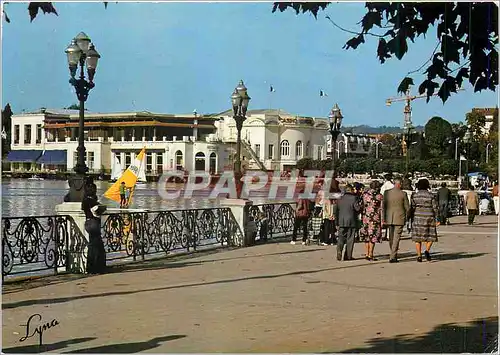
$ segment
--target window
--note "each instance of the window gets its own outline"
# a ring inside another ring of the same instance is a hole
[[[87,165],[90,171],[94,169],[94,152],[87,152]]]
[[[323,159],[323,146],[318,146],[318,158],[316,159],[321,160]]]
[[[205,154],[202,152],[198,152],[195,156],[195,170],[198,171],[205,171]]]
[[[127,167],[131,165],[131,153],[125,153],[125,169],[127,168],[129,168]]]
[[[152,161],[153,161],[152,157],[152,153],[146,153],[146,172],[151,172],[152,170]]]
[[[25,125],[24,128],[24,144],[31,144],[31,125]]]
[[[296,142],[296,147],[295,154],[297,159],[298,159],[302,158],[303,150],[303,145],[301,141],[300,140]]]
[[[20,127],[19,125],[15,125],[14,128],[14,144],[19,144],[20,134]]]
[[[307,142],[305,152],[305,156],[308,157],[310,156],[310,146],[309,142]]]
[[[183,170],[183,155],[181,151],[177,151],[175,154],[176,168],[176,170]]]
[[[255,144],[254,148],[257,159],[260,159],[260,144]]]
[[[274,155],[274,146],[273,144],[269,144],[268,147],[268,158],[266,159],[273,159]]]
[[[290,154],[290,146],[288,140],[283,140],[281,143],[281,156],[284,157],[288,157]]]
[[[158,173],[162,173],[163,171],[163,153],[157,153],[157,165],[156,169]]]
[[[41,124],[37,124],[36,127],[36,144],[40,144],[42,139],[42,126]]]

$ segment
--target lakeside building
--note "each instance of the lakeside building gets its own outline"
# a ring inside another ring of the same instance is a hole
[[[146,147],[146,175],[156,177],[166,170],[199,170],[216,174],[233,168],[236,149],[236,126],[231,110],[216,114],[163,114],[147,112],[85,113],[85,124],[84,135],[86,151],[86,163],[91,174],[109,174],[115,157],[119,160],[123,170],[127,167],[142,148]],[[276,170],[295,166],[298,160],[305,157],[326,159],[326,144],[325,135],[328,129],[328,121],[323,118],[304,117],[290,114],[283,110],[249,110],[242,131],[242,166],[247,169]],[[63,172],[72,170],[76,164],[78,140],[78,122],[79,114],[77,110],[57,110],[43,108],[37,111],[13,115],[11,125],[11,151],[7,156],[12,172],[24,171],[37,172]]]
[[[339,158],[344,155],[350,158],[357,157],[364,157],[368,156],[373,149],[375,149],[375,143],[379,140],[374,135],[362,134],[340,133],[337,138],[336,145],[336,158]],[[330,159],[332,155],[331,135],[327,136],[327,154]]]

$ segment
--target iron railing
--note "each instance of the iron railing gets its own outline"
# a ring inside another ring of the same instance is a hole
[[[283,238],[292,235],[295,216],[295,202],[289,203],[259,204],[250,206],[249,210],[249,214],[255,223],[256,225],[256,239],[258,240],[278,238]]]
[[[242,233],[229,208],[210,208],[202,209],[136,212],[129,213],[124,212],[104,214],[102,218],[102,236],[105,247],[107,264],[112,264],[118,261],[125,262],[146,259],[183,251],[188,252],[219,247],[239,245],[243,239]],[[64,272],[79,272],[86,257],[88,242],[71,216],[65,215],[10,217],[2,218],[2,277],[46,275]]]
[[[242,239],[242,233],[229,208],[207,208],[201,209],[136,212],[129,213],[123,212],[105,214],[102,219],[102,235],[107,255],[107,261],[112,263],[122,259],[136,260],[138,256],[143,260],[182,251],[187,252],[210,248],[238,245],[238,239]]]
[[[9,217],[2,218],[2,277],[24,274],[26,276],[45,274],[56,274],[62,271],[70,271],[76,265],[68,263],[70,252],[85,258],[87,246],[86,238],[82,235],[73,218],[67,215],[51,216]]]

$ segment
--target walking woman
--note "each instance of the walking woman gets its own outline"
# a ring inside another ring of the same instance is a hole
[[[337,206],[337,199],[334,198],[335,194],[340,194],[340,189],[338,188],[338,184],[332,184],[330,187],[329,196],[324,200],[323,215],[322,214],[323,222],[323,228],[321,238],[322,245],[332,245],[336,243],[336,239],[335,235],[337,230],[335,218]]]
[[[422,257],[421,253],[422,247],[422,243],[425,243],[425,247],[426,249],[424,253],[427,261],[431,261],[430,251],[432,244],[438,240],[436,228],[437,220],[439,213],[438,205],[436,199],[429,190],[430,186],[428,179],[422,179],[417,182],[417,191],[412,195],[410,212],[413,216],[413,222],[411,235],[412,241],[416,243],[417,262],[422,262]]]
[[[373,257],[374,250],[375,243],[380,243],[382,238],[382,207],[383,197],[380,193],[380,181],[375,180],[370,183],[369,189],[368,189],[362,194],[362,211],[360,235],[361,240],[365,242],[366,256],[366,260],[371,261],[377,260]]]
[[[295,218],[293,231],[291,244],[293,245],[296,244],[297,232],[301,227],[303,231],[302,245],[305,245],[307,240],[308,224],[310,202],[308,199],[300,198],[297,201],[297,205],[295,213]],[[298,194],[302,194],[304,191],[304,189],[300,189]]]

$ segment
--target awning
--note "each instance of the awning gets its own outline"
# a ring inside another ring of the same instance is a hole
[[[38,160],[37,163],[41,164],[60,165],[66,165],[67,161],[67,154],[66,150],[46,150],[43,154]]]
[[[41,156],[42,152],[41,150],[13,150],[9,152],[7,157],[7,161],[12,162],[34,162]]]

